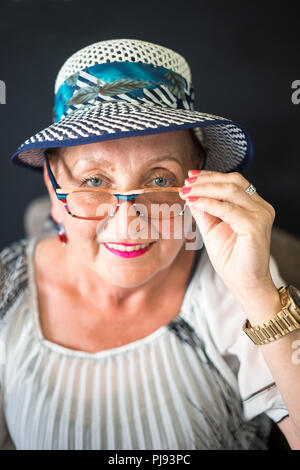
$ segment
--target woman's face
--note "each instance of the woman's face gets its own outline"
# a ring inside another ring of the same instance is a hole
[[[203,158],[200,147],[192,137],[190,129],[150,135],[125,138],[64,148],[58,157],[49,159],[52,170],[59,185],[63,188],[74,186],[83,187],[115,189],[120,193],[139,188],[161,188],[171,186],[182,187],[190,169],[201,168]],[[184,246],[184,232],[180,239],[168,238],[159,238],[161,227],[156,224],[151,228],[151,222],[138,216],[132,209],[132,203],[123,200],[118,211],[104,223],[98,221],[77,219],[70,216],[55,195],[45,169],[44,176],[52,201],[52,217],[64,225],[68,240],[65,248],[78,265],[92,270],[107,282],[120,287],[138,287],[170,265]],[[141,255],[128,258],[110,250],[106,243],[146,244],[153,242],[148,250]],[[135,233],[131,232],[134,226]]]

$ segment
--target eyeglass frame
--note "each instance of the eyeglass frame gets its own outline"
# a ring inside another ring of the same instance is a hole
[[[139,194],[150,192],[177,192],[181,191],[182,187],[156,188],[158,189],[152,188],[137,189],[121,193],[115,193],[113,189],[91,188],[61,188],[57,182],[51,169],[46,152],[44,152],[44,158],[46,163],[46,167],[48,175],[58,200],[63,203],[66,210],[69,215],[75,218],[86,220],[102,220],[98,217],[93,217],[89,218],[76,215],[70,212],[67,201],[67,196],[72,193],[77,192],[104,192],[109,194],[113,194],[117,199],[117,205],[113,213],[108,215],[108,217],[113,217],[120,206],[120,199],[128,201],[129,199],[134,201]],[[178,216],[182,216],[185,210],[184,207]]]

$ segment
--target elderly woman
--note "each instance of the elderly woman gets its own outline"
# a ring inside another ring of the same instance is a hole
[[[3,348],[0,382],[0,449],[179,449],[266,449],[271,422],[277,422],[292,448],[300,448],[299,367],[293,358],[299,339],[300,315],[299,291],[293,286],[286,286],[270,253],[270,237],[275,210],[239,172],[251,157],[251,141],[245,130],[227,119],[193,110],[193,92],[189,66],[183,57],[170,49],[142,41],[129,39],[98,42],[81,50],[68,59],[58,74],[55,87],[54,123],[26,141],[12,157],[14,163],[42,171],[52,204],[51,216],[58,229],[58,237],[45,234],[16,242],[1,252],[1,304],[0,337]]]

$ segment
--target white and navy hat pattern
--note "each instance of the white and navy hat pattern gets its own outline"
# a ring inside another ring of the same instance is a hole
[[[144,41],[131,39],[116,39],[94,43],[80,50],[68,58],[58,73],[55,84],[55,102],[53,110],[53,123],[25,141],[11,157],[14,163],[42,171],[45,149],[55,147],[63,147],[121,138],[192,128],[197,138],[205,149],[206,156],[205,169],[225,172],[239,171],[247,165],[253,156],[252,143],[247,131],[227,118],[200,112],[194,110],[194,92],[189,64],[181,55],[168,48]]]

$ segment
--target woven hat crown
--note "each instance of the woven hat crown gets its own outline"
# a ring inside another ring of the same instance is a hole
[[[87,46],[76,52],[67,59],[59,71],[56,78],[55,85],[55,94],[57,92],[62,83],[77,72],[98,64],[113,62],[139,62],[167,68],[181,75],[187,82],[190,87],[191,83],[191,70],[186,60],[178,53],[166,47],[145,41],[132,39],[113,39],[95,43]]]
[[[184,57],[178,53],[166,47],[145,41],[133,39],[112,39],[91,44],[76,52],[67,59],[59,71],[55,83],[55,104],[53,110],[53,120],[57,121],[84,107],[114,101],[151,106],[155,105],[169,108],[194,110],[194,90],[192,84],[190,67]],[[200,128],[194,128],[194,132],[199,141],[204,145],[203,133]]]

